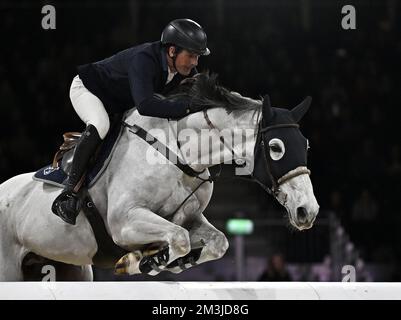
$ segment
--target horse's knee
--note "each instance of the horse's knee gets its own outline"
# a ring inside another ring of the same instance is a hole
[[[172,233],[170,240],[170,247],[174,252],[178,256],[183,256],[189,253],[191,249],[189,233],[188,231],[182,228],[178,228],[175,232]]]
[[[206,246],[207,254],[211,259],[218,259],[222,257],[226,252],[229,246],[229,243],[226,237],[223,233],[218,233],[214,238],[213,240],[208,243],[210,244]]]

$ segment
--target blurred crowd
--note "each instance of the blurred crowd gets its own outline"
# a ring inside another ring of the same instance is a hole
[[[401,168],[399,122],[401,52],[400,7],[391,15],[385,2],[373,1],[359,7],[357,1],[357,30],[341,30],[341,8],[335,5],[319,6],[312,0],[308,19],[294,0],[283,6],[265,5],[259,0],[259,11],[237,0],[219,7],[216,1],[206,1],[201,5],[190,6],[191,1],[176,1],[171,5],[162,2],[120,1],[107,3],[88,1],[55,5],[57,10],[57,29],[44,31],[40,25],[40,6],[1,7],[0,84],[0,182],[20,173],[35,170],[49,163],[61,140],[61,134],[66,131],[83,130],[83,125],[73,111],[69,98],[69,87],[77,65],[102,59],[122,49],[142,42],[158,40],[163,26],[174,18],[185,16],[199,21],[207,31],[212,55],[201,59],[199,69],[208,69],[219,74],[220,84],[255,99],[266,93],[270,94],[273,105],[283,107],[293,107],[307,95],[313,96],[312,108],[301,123],[303,133],[310,141],[309,163],[316,195],[323,207],[336,213],[347,231],[367,261],[393,262],[401,259]]]

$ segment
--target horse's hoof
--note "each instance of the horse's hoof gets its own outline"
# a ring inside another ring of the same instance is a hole
[[[119,259],[115,266],[114,273],[118,275],[129,274],[127,275],[139,274],[141,273],[139,269],[139,264],[142,258],[142,253],[138,250],[133,252],[128,253]]]

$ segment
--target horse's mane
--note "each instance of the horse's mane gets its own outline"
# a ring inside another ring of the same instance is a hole
[[[261,107],[261,102],[259,101],[244,97],[235,92],[232,92],[217,84],[217,74],[213,74],[209,75],[209,72],[197,74],[194,78],[186,78],[176,90],[168,95],[167,99],[173,100],[183,98],[188,99],[189,97],[192,106],[198,107],[215,108],[225,108],[229,114],[234,111],[244,111],[255,110]]]

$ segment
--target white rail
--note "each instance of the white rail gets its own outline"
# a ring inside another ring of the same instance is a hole
[[[401,300],[401,283],[374,283],[290,282],[273,283],[263,282],[95,282],[91,283],[75,282],[1,282],[0,287],[0,300],[133,300],[201,300],[205,299],[212,300],[296,300],[300,299],[311,300],[334,300],[341,299],[345,300],[364,299],[370,300],[383,299]]]

